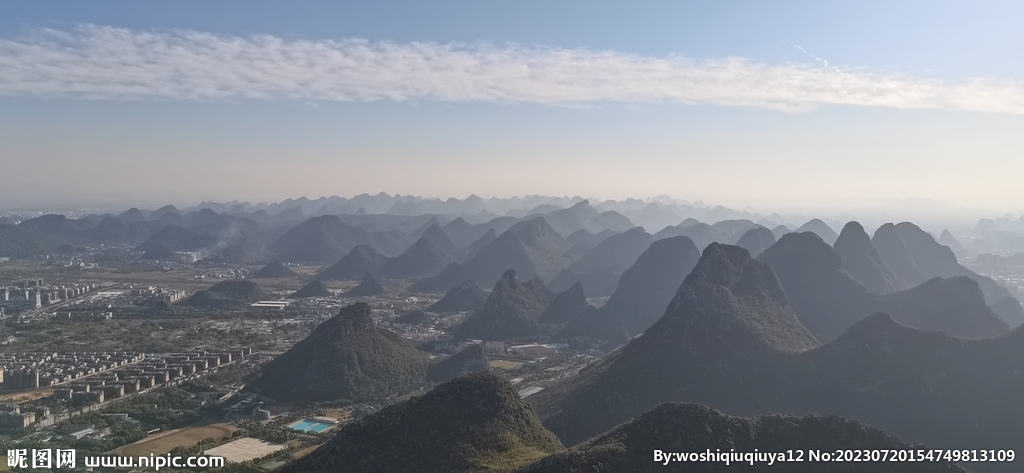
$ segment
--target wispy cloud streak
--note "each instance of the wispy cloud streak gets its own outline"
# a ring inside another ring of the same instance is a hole
[[[573,104],[596,102],[705,104],[770,108],[788,111],[808,111],[822,105],[845,105],[907,109],[945,109],[1024,114],[1024,83],[979,79],[958,82],[847,68],[841,70],[803,64],[761,64],[741,58],[693,59],[682,57],[649,57],[616,52],[511,45],[372,42],[358,38],[333,41],[290,40],[266,35],[228,36],[186,30],[165,32],[141,31],[84,24],[71,30],[35,29],[21,36],[0,40],[0,95],[113,99],[221,101],[239,99],[329,101],[428,100],[462,102]]]

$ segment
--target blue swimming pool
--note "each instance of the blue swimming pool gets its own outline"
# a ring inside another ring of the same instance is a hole
[[[314,432],[322,432],[334,426],[332,424],[315,421],[307,419],[308,420],[303,420],[294,424],[290,425],[290,428],[297,431]]]

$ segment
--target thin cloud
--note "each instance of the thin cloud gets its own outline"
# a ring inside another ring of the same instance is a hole
[[[349,39],[329,41],[289,40],[267,35],[229,36],[186,30],[163,32],[85,25],[69,30],[35,29],[24,35],[0,41],[0,95],[100,99],[228,101],[241,99],[315,101],[399,101],[418,100],[575,105],[606,101],[630,104],[667,103],[759,107],[788,111],[808,111],[822,105],[845,105],[907,109],[945,109],[1024,114],[1024,85],[1018,82],[977,79],[954,83],[931,78],[851,69],[840,70],[804,64],[762,64],[741,58],[697,59],[676,56],[652,57],[609,51],[549,48],[520,45],[401,43]]]

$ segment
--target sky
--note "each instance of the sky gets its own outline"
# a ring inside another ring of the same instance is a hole
[[[1021,2],[812,2],[598,2],[594,1],[438,2],[88,2],[10,2],[0,22],[0,201],[187,205],[204,199],[261,201],[380,192],[446,197],[542,194],[618,198],[660,195],[754,208],[859,208],[909,199],[930,199],[999,213],[1024,210],[1020,183],[1024,168],[1024,31],[1014,22],[1024,14]]]

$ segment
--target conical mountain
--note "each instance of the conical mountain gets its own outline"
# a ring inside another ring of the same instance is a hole
[[[244,279],[233,279],[219,282],[207,289],[196,292],[182,303],[182,305],[202,309],[218,309],[244,306],[259,301],[264,294],[256,282]]]
[[[335,262],[359,244],[369,244],[373,237],[365,230],[357,228],[343,222],[337,215],[325,215],[308,219],[291,228],[271,244],[269,249],[277,254],[283,259],[289,261],[304,261],[322,263],[328,263]]]
[[[439,273],[422,279],[411,285],[406,289],[410,292],[429,293],[436,293],[448,291],[463,282],[472,278],[468,270],[462,264],[456,263],[450,263]]]
[[[291,277],[297,274],[280,261],[279,260],[275,260],[262,268],[252,275],[256,278],[278,278]]]
[[[889,311],[899,322],[924,330],[945,330],[956,336],[975,338],[993,336],[1005,333],[1010,329],[988,307],[977,285],[951,279],[935,281],[929,285],[887,295],[879,295],[870,291],[843,269],[843,258],[812,232],[787,234],[758,258],[771,265],[786,292],[789,302],[805,326],[821,341],[832,340],[858,321],[878,311]],[[943,288],[953,291],[947,294],[936,288]]]
[[[585,310],[591,307],[587,302],[583,284],[577,283],[568,289],[556,295],[553,300],[541,314],[538,320],[540,324],[553,327],[562,326],[574,319]]]
[[[484,235],[470,243],[470,245],[464,250],[463,254],[465,258],[472,258],[482,251],[496,239],[497,239],[497,232],[492,228],[487,230],[487,231]]]
[[[427,371],[427,378],[428,382],[440,383],[445,382],[468,373],[490,370],[489,361],[483,344],[473,344],[435,364],[429,367]]]
[[[637,227],[622,233],[613,235],[604,240],[570,266],[570,270],[581,274],[596,269],[614,267],[627,268],[633,265],[641,254],[646,251],[654,240],[653,236],[649,234],[641,227]]]
[[[333,295],[327,288],[322,281],[315,279],[310,282],[288,297],[293,299],[315,297],[325,297]]]
[[[374,247],[367,245],[358,245],[347,254],[341,258],[334,264],[317,274],[317,279],[328,280],[345,280],[358,278],[365,274],[378,271],[391,259],[379,253]]]
[[[447,291],[443,297],[425,310],[437,313],[468,311],[472,311],[481,307],[487,300],[487,293],[480,288],[473,280],[468,280]]]
[[[813,219],[798,228],[795,232],[811,232],[817,235],[830,246],[834,244],[838,237],[835,231],[820,219]]]
[[[914,261],[913,257],[902,236],[894,224],[887,223],[877,229],[872,238],[872,244],[889,267],[909,286],[917,286],[929,278]]]
[[[668,304],[672,300],[681,284],[700,259],[700,253],[692,241],[683,235],[655,241],[620,278],[617,288],[604,306],[597,310],[589,310],[569,323],[558,335],[565,338],[585,336],[603,340],[611,339],[621,327],[631,333],[642,333],[663,315]]]
[[[787,304],[785,295],[770,266],[751,258],[744,248],[714,243],[707,247],[693,271],[687,276],[662,317],[642,335],[583,370],[576,377],[555,385],[530,398],[541,412],[548,414],[544,424],[566,442],[572,444],[608,429],[663,402],[679,400],[704,403],[727,404],[736,397],[730,379],[744,372],[740,367],[757,366],[784,355],[816,347],[818,343]],[[752,384],[748,389],[760,389]]]
[[[125,222],[140,222],[146,220],[146,215],[142,211],[134,207],[127,210],[118,215],[116,218]]]
[[[567,268],[572,261],[567,255],[570,245],[556,232],[548,224],[543,217],[537,217],[516,224],[500,235],[489,245],[465,263],[466,268],[475,279],[485,284],[499,280],[505,269],[513,269],[525,279],[539,278],[543,280],[553,279],[561,270]]]
[[[548,288],[555,292],[562,292],[568,289],[577,283],[581,283],[587,290],[587,294],[594,297],[607,297],[614,293],[616,288],[623,273],[623,269],[617,267],[594,269],[582,274],[574,272],[568,269],[561,271],[556,278],[547,283]]]
[[[385,292],[385,288],[377,280],[371,273],[367,272],[364,275],[359,284],[343,294],[346,296],[351,297],[367,297],[379,295]]]
[[[377,328],[372,319],[369,305],[359,303],[342,308],[338,315],[317,326],[311,334],[261,368],[258,377],[253,383],[262,393],[278,399],[317,401],[344,399],[356,402],[376,400],[414,390],[424,382],[427,363],[425,355],[407,344],[392,332]]]
[[[449,264],[454,262],[454,258],[436,248],[426,236],[418,240],[402,254],[388,261],[380,268],[379,272],[384,278],[397,279],[421,277],[435,274],[443,269]]]
[[[873,245],[870,238],[859,222],[851,221],[845,225],[833,247],[842,259],[842,266],[852,277],[869,289],[880,294],[894,293],[910,287],[889,267]]]
[[[436,248],[444,254],[453,256],[458,255],[461,251],[439,225],[435,223],[426,229],[422,235],[422,238],[426,238]]]
[[[730,462],[672,461],[663,463],[651,458],[653,451],[703,453],[707,451],[726,452],[760,453],[764,460],[767,452],[785,452],[791,446],[799,445],[802,452],[816,450],[824,452],[869,450],[888,451],[912,450],[923,447],[909,444],[865,424],[835,416],[808,415],[801,417],[772,414],[750,418],[730,416],[703,405],[675,403],[664,403],[613,429],[561,453],[554,454],[516,472],[519,473],[605,472],[754,473],[786,472],[793,473],[967,473],[964,469],[951,462],[855,462],[831,463],[826,467],[820,462],[810,462],[760,461],[751,466],[742,460]]]
[[[283,473],[311,473],[344,471],[348,473],[439,473],[472,472],[492,473],[507,472],[543,457],[565,449],[557,439],[543,428],[528,404],[520,398],[510,383],[492,374],[484,372],[460,377],[439,386],[425,394],[385,408],[380,411],[343,427],[335,437],[312,453],[285,467]]]
[[[779,241],[760,255],[758,259],[770,265],[779,279],[789,299],[789,303],[798,315],[802,323],[820,340],[828,341],[835,338],[853,324],[874,312],[879,299],[843,269],[843,258],[815,233],[807,231],[791,233],[783,236]]]
[[[213,247],[206,251],[207,257],[210,261],[219,263],[238,264],[256,264],[265,262],[273,257],[262,242],[253,236],[243,232],[230,238],[222,239]]]
[[[779,225],[773,228],[772,227],[772,232],[775,237],[776,241],[786,234],[793,232],[790,228],[784,225]]]
[[[1024,310],[1019,301],[1012,296],[1007,289],[988,277],[980,275],[962,266],[951,249],[940,244],[929,234],[910,222],[903,222],[897,225],[885,224],[876,233],[873,242],[888,264],[909,283],[914,278],[924,277],[918,284],[933,277],[965,276],[976,281],[989,304],[1002,320],[1014,328],[1024,322]],[[899,261],[898,266],[891,263],[890,257]],[[910,272],[910,276],[904,275],[900,268]]]
[[[542,281],[535,279],[520,283],[514,270],[507,270],[496,284],[484,304],[469,317],[454,331],[453,336],[456,340],[474,339],[491,340],[504,340],[536,335],[542,331],[538,318],[554,299],[555,295],[545,287]]]
[[[141,251],[145,251],[156,246],[165,246],[175,251],[196,251],[216,244],[217,239],[207,234],[199,234],[185,228],[174,225],[167,225],[139,245],[137,249]]]
[[[947,247],[956,252],[963,250],[963,246],[952,234],[948,229],[944,229],[941,233],[939,238],[938,243]]]
[[[765,227],[759,225],[744,232],[737,241],[736,245],[748,250],[752,257],[756,258],[766,249],[776,242],[777,240],[773,233]]]

